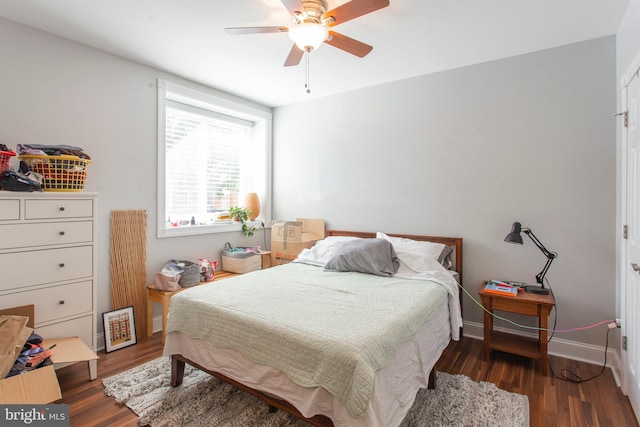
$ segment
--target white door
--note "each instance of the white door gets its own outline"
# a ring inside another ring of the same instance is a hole
[[[623,91],[623,103],[626,99],[625,109],[628,115],[621,120],[626,121],[627,126],[623,128],[626,152],[626,188],[625,192],[626,206],[626,222],[628,229],[623,258],[624,264],[622,278],[622,335],[627,337],[627,350],[622,352],[623,356],[623,390],[628,396],[638,419],[640,419],[640,134],[638,113],[638,105],[640,101],[640,78],[637,70],[629,76]]]

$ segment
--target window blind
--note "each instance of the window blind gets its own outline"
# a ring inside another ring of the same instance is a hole
[[[241,185],[241,172],[243,153],[251,147],[253,123],[242,119],[228,116],[208,110],[167,100],[166,112],[165,163],[166,178],[165,199],[165,214],[172,220],[189,220],[193,217],[199,222],[210,222],[218,211],[228,211],[230,207],[238,205],[238,197]]]

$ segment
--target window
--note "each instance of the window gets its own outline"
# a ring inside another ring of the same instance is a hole
[[[227,98],[182,87],[162,80],[158,80],[158,237],[211,233],[239,230],[241,225],[218,219],[218,214],[227,213],[231,207],[243,205],[245,195],[250,192],[258,193],[261,203],[261,211],[259,219],[266,223],[270,221],[270,187],[271,113],[269,109],[256,107]]]

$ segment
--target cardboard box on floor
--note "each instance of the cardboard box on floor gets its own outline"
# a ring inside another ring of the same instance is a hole
[[[316,241],[324,239],[325,233],[325,222],[321,219],[313,219],[299,218],[295,221],[278,221],[274,222],[271,228],[271,264],[274,266],[288,263],[295,259],[303,249],[312,247]]]
[[[18,333],[15,326],[6,330],[13,330],[8,334],[1,334],[5,339],[0,342],[0,365],[3,369],[0,373],[0,404],[46,404],[62,398],[57,377],[54,368],[55,364],[95,360],[99,358],[79,337],[44,339],[43,346],[49,348],[55,344],[51,359],[54,364],[25,373],[8,378],[4,378],[10,369],[32,331],[34,323],[34,305],[0,310],[0,324],[6,324],[6,319],[14,323],[23,318],[22,330]]]

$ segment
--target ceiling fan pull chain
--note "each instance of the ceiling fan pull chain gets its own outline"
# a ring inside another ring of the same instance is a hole
[[[309,52],[307,52],[305,53],[306,59],[306,77],[305,84],[306,92],[309,93],[311,92],[310,89],[309,74],[310,76],[309,72],[310,58],[309,60],[310,55]]]

